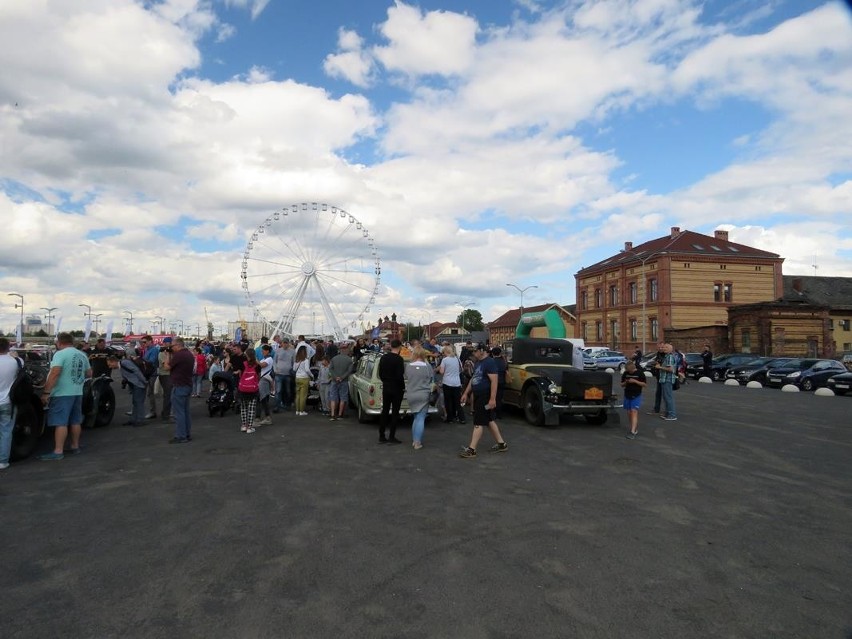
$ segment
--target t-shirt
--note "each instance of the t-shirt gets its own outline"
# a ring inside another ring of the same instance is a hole
[[[273,375],[274,371],[274,365],[272,356],[271,356],[260,359],[258,364],[265,363],[266,365],[260,367],[259,372],[262,378],[266,378],[271,379]]]
[[[171,353],[170,366],[170,380],[173,387],[184,387],[192,385],[193,370],[195,359],[190,350],[183,348],[178,351]]]
[[[231,354],[229,360],[231,365],[231,369],[235,374],[242,371],[245,363],[246,359],[245,355],[239,354]]]
[[[106,362],[109,355],[109,350],[105,348],[100,349],[96,347],[90,351],[88,356],[93,372],[93,376],[110,375],[111,370]]]
[[[507,366],[506,360],[502,357],[493,358],[495,363],[497,367],[498,381],[498,386],[505,386]]]
[[[461,387],[461,382],[460,377],[461,367],[460,360],[456,357],[449,356],[451,357],[446,357],[441,361],[441,365],[443,368],[443,375],[442,384],[452,387]]]
[[[634,398],[641,395],[643,387],[636,384],[629,383],[624,386],[624,394],[625,398]],[[635,379],[644,383],[645,379],[644,373],[643,373],[638,370],[632,373],[626,372],[622,373],[621,381],[624,383],[629,379]]]
[[[295,351],[289,347],[286,348],[282,346],[275,352],[274,359],[274,372],[279,375],[291,375],[292,373]]]
[[[61,368],[60,374],[51,392],[51,397],[70,396],[81,396],[83,392],[83,385],[87,377],[87,372],[91,367],[86,354],[70,346],[66,346],[55,353],[51,362],[51,368]]]
[[[497,364],[493,358],[488,357],[475,364],[474,371],[471,381],[471,388],[475,394],[486,394],[491,392],[491,382],[489,376],[490,374],[499,375]]]
[[[383,387],[400,390],[405,388],[405,362],[401,355],[391,352],[381,356],[378,363],[378,375],[383,383]]]

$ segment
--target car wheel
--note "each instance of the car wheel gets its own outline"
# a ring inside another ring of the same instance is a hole
[[[524,399],[523,404],[525,416],[529,423],[536,426],[543,426],[545,421],[544,416],[544,401],[540,388],[534,384],[530,384],[524,392]]]
[[[585,419],[589,424],[594,425],[602,425],[606,423],[608,419],[608,414],[604,409],[599,412],[594,414],[588,414],[584,415]]]
[[[807,378],[809,379],[804,379],[801,383],[802,390],[806,391],[810,391],[814,390],[815,386],[815,385],[812,379]]]
[[[29,457],[35,450],[44,429],[44,409],[39,397],[34,396],[29,404],[22,406],[18,406],[12,434],[12,443],[10,453],[10,460],[15,461]]]
[[[844,390],[836,390],[834,391],[837,396],[842,396],[846,394],[846,391]]]
[[[724,375],[721,370],[713,370],[712,375],[712,380],[715,381],[720,381],[723,379]]]
[[[356,401],[357,407],[357,418],[359,423],[363,424],[367,424],[372,421],[372,417],[364,411],[362,401],[359,394]]]
[[[115,409],[115,392],[108,383],[102,390],[99,395],[98,405],[94,420],[94,427],[104,427],[109,425],[114,417]]]

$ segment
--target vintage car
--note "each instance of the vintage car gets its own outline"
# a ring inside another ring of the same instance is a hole
[[[378,375],[378,365],[383,353],[367,352],[357,362],[355,370],[349,377],[349,403],[357,412],[358,422],[367,423],[374,420],[381,414],[382,406],[382,390],[383,384]],[[400,414],[410,414],[407,399],[404,395],[400,409]],[[430,406],[427,414],[434,414],[438,412],[438,407]]]
[[[616,396],[613,392],[614,375],[601,371],[588,371],[575,368],[572,364],[573,343],[563,338],[545,338],[518,337],[504,345],[508,361],[507,380],[503,399],[504,404],[521,408],[528,422],[534,425],[558,425],[561,415],[582,415],[590,424],[604,424],[612,415],[617,421]]]

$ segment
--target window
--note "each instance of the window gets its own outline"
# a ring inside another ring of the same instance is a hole
[[[723,288],[723,296],[724,302],[732,302],[732,283],[728,282],[729,283],[724,283]]]
[[[588,291],[584,290],[581,294],[581,310],[587,310],[588,306]]]
[[[610,301],[609,303],[612,308],[618,305],[618,290],[616,285],[611,285],[609,289],[609,295]]]
[[[721,283],[716,281],[713,285],[713,298],[715,302],[721,302]]]
[[[610,338],[611,344],[613,349],[615,349],[617,345],[618,333],[618,320],[610,320]]]
[[[600,321],[596,321],[596,340],[600,342],[603,338],[603,333],[602,322]]]
[[[755,266],[755,271],[761,271],[761,266]]]
[[[751,340],[750,329],[742,329],[741,337],[742,345],[742,352],[749,353],[751,352]]]
[[[656,277],[648,280],[649,287],[650,291],[649,298],[650,296],[650,301],[657,301],[658,297],[658,283]]]
[[[630,331],[630,340],[634,341],[638,340],[638,327],[637,320],[633,318],[629,319]]]
[[[852,320],[848,319],[843,319],[845,320],[840,320],[840,324],[841,328],[845,331],[850,331],[850,324],[852,324]]]
[[[638,287],[636,282],[630,282],[628,286],[629,304],[636,304],[638,300]]]
[[[581,323],[582,337],[585,342],[588,338],[588,333],[587,335],[588,329],[587,322],[583,321]]]
[[[720,265],[719,266],[720,270],[726,270],[726,265],[722,264]]]
[[[601,308],[602,302],[602,294],[601,289],[597,288],[599,289],[595,289],[595,308]]]
[[[651,340],[658,340],[658,321],[656,317],[651,317],[653,318],[649,318],[651,334]]]

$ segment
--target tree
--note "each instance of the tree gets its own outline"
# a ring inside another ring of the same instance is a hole
[[[475,309],[464,309],[455,321],[467,331],[483,331],[484,325],[481,313]]]
[[[423,327],[420,325],[416,325],[408,321],[404,326],[401,331],[404,338],[408,341],[412,339],[422,339],[423,333]]]
[[[47,332],[43,329],[39,329],[34,335],[34,336],[39,337],[48,337],[48,336]]]

